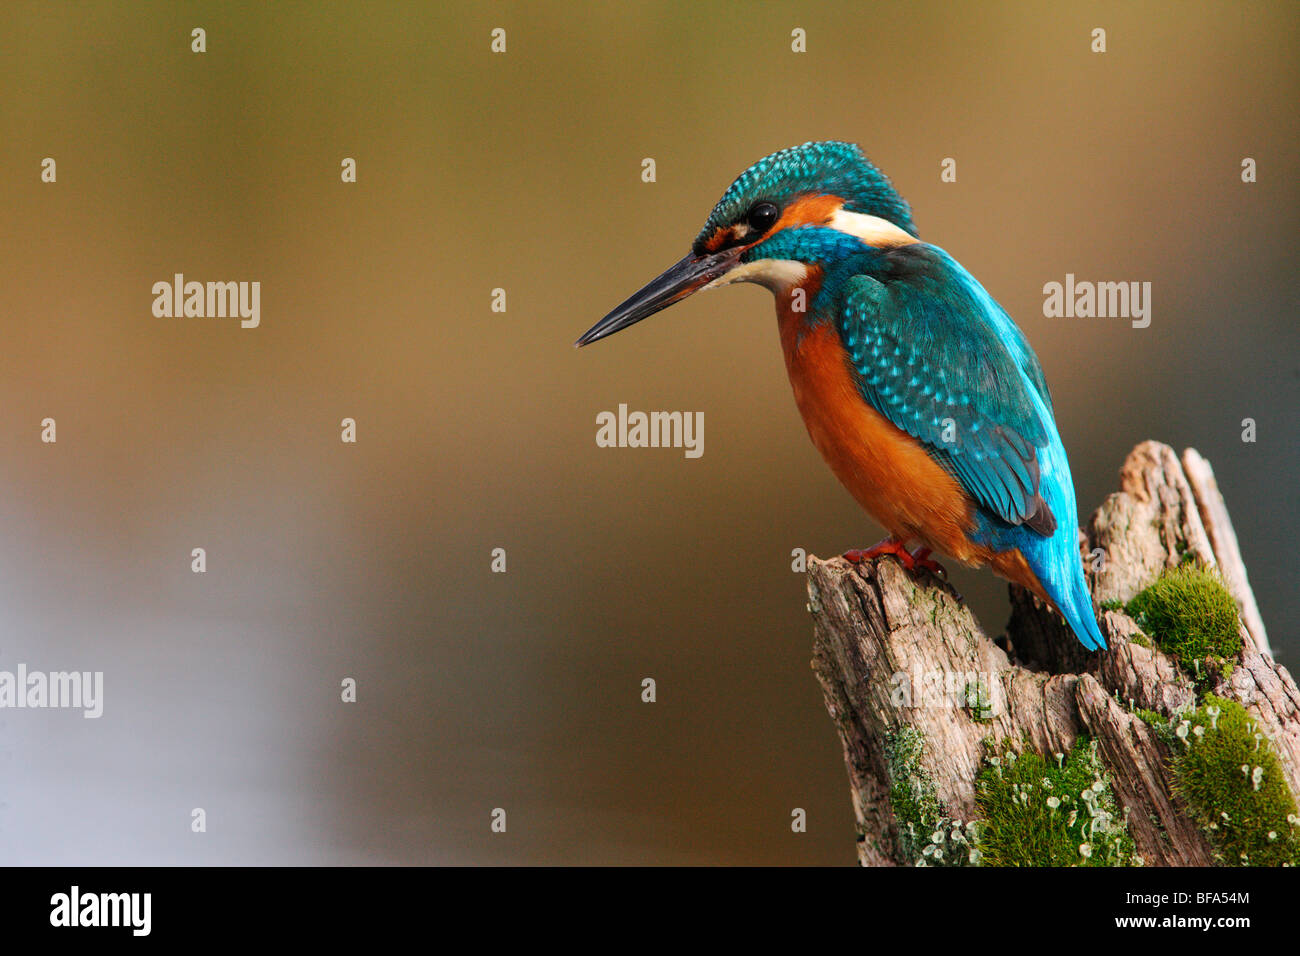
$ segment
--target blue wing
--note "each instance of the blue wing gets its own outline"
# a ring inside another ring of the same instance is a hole
[[[849,355],[859,391],[870,404],[901,429],[916,437],[980,505],[972,537],[998,551],[1019,550],[1076,635],[1088,649],[1104,648],[1079,556],[1076,506],[1068,462],[1053,419],[1052,405],[1040,364],[1019,329],[973,277],[941,249],[920,243],[887,250],[872,250],[839,285],[844,305],[837,317],[838,332]]]
[[[930,453],[979,504],[1010,525],[1024,525],[1048,537],[1054,532],[1058,519],[1040,491],[1039,451],[1056,437],[1050,421],[1051,404],[1040,365],[1018,328],[974,279],[942,250],[923,243],[892,249],[873,262],[871,273],[854,275],[843,284],[843,307],[837,319],[838,332],[851,360],[860,394],[897,427],[923,442]]]

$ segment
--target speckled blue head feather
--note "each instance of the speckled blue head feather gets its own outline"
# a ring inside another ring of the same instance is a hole
[[[844,197],[846,210],[883,218],[916,237],[908,204],[896,191],[886,176],[870,162],[856,144],[834,141],[808,143],[778,151],[756,162],[737,178],[716,205],[696,240],[697,245],[703,243],[721,227],[729,226],[739,220],[754,203],[767,200],[781,207],[797,195],[815,192]]]

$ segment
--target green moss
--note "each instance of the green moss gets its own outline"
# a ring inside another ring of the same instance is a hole
[[[1159,579],[1128,602],[1126,611],[1164,652],[1177,657],[1184,670],[1195,677],[1200,688],[1205,689],[1223,671],[1224,663],[1240,654],[1242,646],[1236,603],[1218,575],[1199,566],[1185,564],[1161,575]]]
[[[919,831],[932,829],[943,811],[932,782],[921,767],[920,759],[924,745],[924,736],[913,727],[903,726],[886,737],[886,752],[891,784],[890,797],[894,815],[901,827],[911,824],[913,829]]]
[[[1220,862],[1229,865],[1275,866],[1300,864],[1300,818],[1271,744],[1239,703],[1209,695],[1202,706],[1177,722],[1172,766],[1175,792],[1184,800],[1207,835]]]
[[[1147,724],[1153,727],[1158,727],[1166,725],[1168,723],[1164,716],[1158,712],[1141,708],[1137,708],[1132,712]]]
[[[1135,632],[1130,639],[1131,643],[1137,644],[1147,648],[1151,648],[1152,644],[1145,634],[1141,632]]]
[[[1124,610],[1124,602],[1118,599],[1109,599],[1102,602],[1101,607],[1102,610]]]
[[[902,862],[915,865],[966,866],[979,861],[972,851],[975,824],[951,819],[937,795],[932,781],[921,765],[920,759],[924,746],[924,736],[913,727],[904,726],[886,736],[886,757],[890,780],[890,796],[893,812],[898,825]]]
[[[1118,812],[1094,743],[1081,736],[1068,754],[1059,754],[1047,759],[1031,750],[1018,754],[1007,744],[991,749],[976,781],[976,801],[984,818],[979,825],[977,844],[984,866],[1122,866],[1137,863],[1124,818]]]

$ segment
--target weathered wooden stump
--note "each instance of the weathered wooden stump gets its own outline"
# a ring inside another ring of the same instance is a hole
[[[1063,621],[1030,593],[1013,586],[1011,615],[1005,637],[995,644],[947,584],[928,576],[912,577],[890,556],[854,566],[840,558],[809,561],[808,585],[815,632],[813,665],[842,740],[859,831],[859,861],[864,865],[895,865],[904,860],[890,797],[887,742],[901,725],[917,728],[927,743],[919,760],[952,818],[977,818],[975,782],[988,738],[1023,740],[1043,754],[1065,753],[1082,732],[1096,740],[1118,802],[1126,809],[1134,846],[1147,865],[1210,865],[1213,849],[1171,789],[1170,748],[1134,710],[1146,710],[1170,717],[1195,701],[1194,683],[1161,651],[1135,638],[1140,628],[1121,610],[1102,610],[1098,618],[1110,650],[1087,653],[1067,631]],[[1287,671],[1273,660],[1228,514],[1208,463],[1191,448],[1179,459],[1169,447],[1150,441],[1135,447],[1121,469],[1121,488],[1098,509],[1079,539],[1096,605],[1117,608],[1188,557],[1217,568],[1238,606],[1244,648],[1228,679],[1218,678],[1213,693],[1240,702],[1273,743],[1292,794],[1300,793],[1300,691]]]

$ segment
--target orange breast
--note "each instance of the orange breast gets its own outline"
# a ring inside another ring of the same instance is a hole
[[[916,439],[899,429],[868,404],[859,394],[837,332],[828,323],[806,324],[807,315],[789,312],[789,299],[781,296],[777,305],[783,353],[796,402],[812,441],[842,483],[856,499],[896,540],[919,542],[966,563],[981,563],[988,560],[988,550],[971,545],[966,534],[973,528],[972,503],[957,481],[932,459]],[[808,290],[809,301],[816,290]]]

